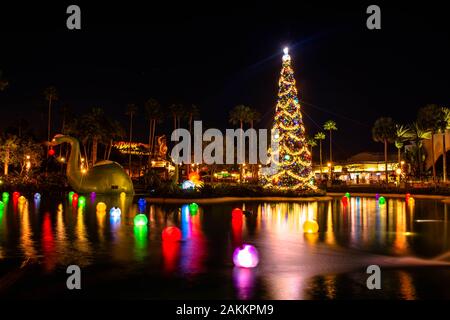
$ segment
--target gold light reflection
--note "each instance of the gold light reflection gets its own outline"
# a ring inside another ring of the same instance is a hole
[[[413,300],[417,299],[415,287],[413,283],[413,280],[410,274],[404,271],[399,271],[398,274],[399,274],[400,288],[400,292],[403,299],[408,300]]]
[[[36,250],[34,246],[35,244],[33,240],[33,233],[30,222],[29,217],[28,202],[21,204],[19,209],[21,225],[21,229],[20,246],[25,256],[29,258],[36,258]]]
[[[91,249],[89,241],[87,235],[86,226],[84,220],[84,215],[82,211],[83,210],[78,210],[76,218],[75,235],[76,236],[75,243],[75,248],[85,254],[89,254],[91,253]]]

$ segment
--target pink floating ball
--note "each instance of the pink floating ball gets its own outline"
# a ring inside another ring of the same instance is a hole
[[[172,226],[165,228],[162,233],[162,239],[163,241],[172,242],[176,242],[181,240],[182,236],[182,234],[179,228]]]
[[[233,259],[234,265],[238,267],[249,268],[253,268],[257,266],[259,262],[259,257],[257,249],[253,246],[248,244],[243,244],[243,245],[235,249],[233,255]]]

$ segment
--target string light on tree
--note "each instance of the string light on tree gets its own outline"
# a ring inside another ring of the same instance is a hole
[[[279,81],[279,89],[275,115],[272,129],[274,133],[272,137],[273,141],[278,144],[277,150],[269,149],[270,161],[276,170],[266,170],[261,174],[261,179],[264,186],[284,190],[311,189],[316,189],[312,184],[313,175],[311,154],[308,147],[305,134],[305,128],[303,123],[294,74],[291,64],[291,58],[289,54],[289,50],[286,46],[283,51],[281,75]]]

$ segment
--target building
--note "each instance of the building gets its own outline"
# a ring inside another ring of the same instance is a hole
[[[349,158],[345,161],[338,161],[333,164],[333,171],[334,179],[343,181],[349,184],[365,184],[378,183],[383,180],[385,180],[385,162],[383,153],[363,152],[355,155]],[[394,180],[397,174],[396,171],[399,167],[397,160],[397,156],[394,154],[388,154],[388,175],[390,180]],[[323,179],[327,180],[329,179],[330,167],[328,163],[323,163],[322,172]],[[320,165],[316,164],[313,167],[316,179],[320,179],[321,174]]]

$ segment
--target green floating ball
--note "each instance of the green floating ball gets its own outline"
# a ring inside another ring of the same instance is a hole
[[[345,197],[349,198],[350,200],[350,194],[351,193],[347,192],[345,193]]]
[[[3,192],[2,195],[2,199],[4,203],[8,202],[9,201],[9,197],[10,197],[8,192]]]
[[[378,201],[380,206],[381,205],[387,204],[386,203],[386,202],[385,198],[381,196]]]
[[[84,196],[80,196],[78,199],[78,207],[85,207],[86,205],[86,198]]]
[[[0,211],[3,211],[4,210],[4,206],[5,206],[3,202],[1,200],[0,202]]]
[[[69,192],[68,196],[69,202],[72,202],[73,198],[73,195],[76,193],[72,191],[70,192]]]
[[[189,210],[191,214],[193,214],[197,213],[199,207],[198,204],[194,203],[190,203],[192,204],[189,204]]]
[[[137,226],[146,226],[148,224],[148,220],[146,215],[144,214],[139,214],[135,216],[134,221],[134,225]]]

